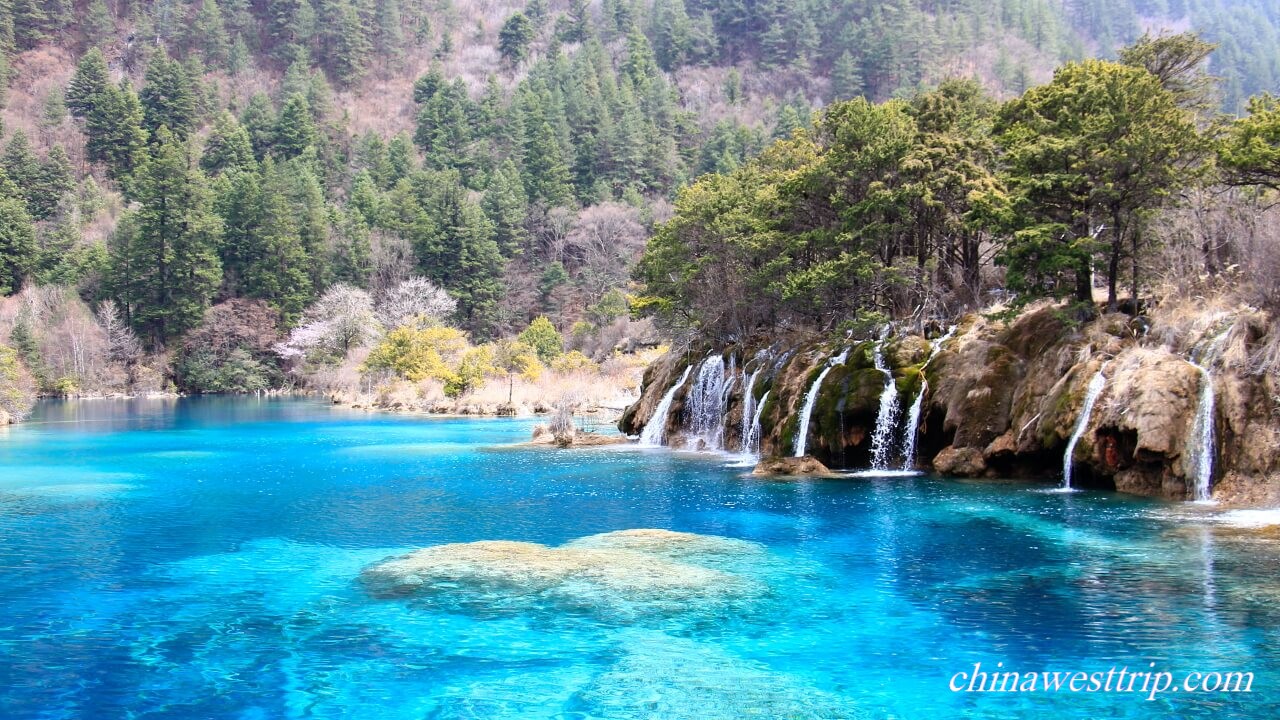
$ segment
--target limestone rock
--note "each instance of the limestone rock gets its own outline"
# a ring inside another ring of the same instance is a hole
[[[977,477],[986,471],[987,466],[981,449],[969,447],[956,447],[952,446],[941,451],[933,460],[934,469],[941,474],[962,477]]]
[[[775,456],[762,459],[753,470],[752,475],[759,476],[830,476],[834,473],[819,461],[811,456],[795,457],[779,457]]]
[[[506,609],[534,609],[554,606],[564,610],[585,611],[612,618],[681,612],[693,606],[703,609],[721,607],[762,595],[764,587],[736,571],[758,562],[766,550],[753,542],[661,530],[631,530],[585,537],[558,547],[515,541],[485,541],[439,545],[382,561],[363,570],[359,580],[372,595],[383,598],[409,597],[459,610],[492,611]]]

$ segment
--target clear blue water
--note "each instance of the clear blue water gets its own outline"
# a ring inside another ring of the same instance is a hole
[[[1280,554],[1276,542],[1221,529],[1190,509],[1100,493],[1052,494],[1031,486],[910,478],[781,483],[750,479],[718,459],[647,450],[501,449],[528,436],[530,422],[499,420],[439,420],[356,413],[298,400],[202,399],[42,404],[31,424],[0,431],[0,718],[768,718],[1275,717],[1280,714]],[[663,528],[753,541],[760,551],[732,568],[754,591],[724,603],[646,604],[644,599],[596,597],[570,603],[519,588],[458,586],[450,599],[375,597],[356,579],[363,568],[393,554],[443,543],[507,538],[556,545],[588,535],[629,528]],[[1006,694],[952,693],[948,681],[977,662],[1024,671],[1141,669],[1255,672],[1251,694]]]

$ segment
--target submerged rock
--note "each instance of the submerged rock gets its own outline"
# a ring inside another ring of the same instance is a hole
[[[372,595],[385,598],[408,597],[453,605],[459,608],[489,611],[550,605],[561,610],[581,610],[603,616],[629,619],[640,615],[676,613],[696,607],[701,609],[723,607],[735,601],[761,596],[764,589],[759,583],[724,568],[734,566],[733,558],[758,558],[765,551],[756,543],[660,530],[633,530],[585,537],[558,547],[515,541],[485,541],[439,545],[382,561],[363,570],[359,580]]]
[[[539,424],[533,430],[532,439],[524,445],[543,446],[550,446],[562,448],[579,447],[594,447],[624,444],[630,441],[625,437],[620,435],[612,435],[576,430],[570,433],[554,434],[546,424]]]
[[[775,456],[762,459],[753,470],[752,474],[758,476],[832,476],[833,474],[829,468],[812,456],[794,457],[779,457]]]
[[[801,678],[774,670],[764,663],[732,655],[714,646],[658,632],[633,630],[621,633],[620,658],[579,692],[581,702],[594,710],[593,716],[621,720],[659,718],[697,718],[701,720],[737,720],[741,718],[788,718],[796,720],[857,719],[871,716],[845,697],[802,682]]]

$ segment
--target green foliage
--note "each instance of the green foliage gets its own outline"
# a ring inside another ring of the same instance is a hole
[[[1232,122],[1228,127],[1219,145],[1219,160],[1229,182],[1238,185],[1255,185],[1280,191],[1280,102],[1272,95],[1266,94],[1251,99],[1247,115]]]
[[[206,177],[196,167],[190,147],[161,126],[149,159],[138,171],[135,194],[140,207],[118,231],[111,258],[112,290],[138,332],[158,346],[197,326],[221,280],[221,269],[217,254],[223,225],[213,210]]]
[[[146,73],[146,78],[140,98],[144,112],[144,126],[153,136],[161,126],[167,127],[176,138],[185,139],[193,131],[197,119],[196,100],[192,81],[182,63],[161,52],[154,55]]]
[[[251,392],[279,387],[282,381],[282,373],[272,347],[277,339],[278,314],[261,302],[234,300],[209,309],[199,326],[189,333],[178,349],[174,361],[174,376],[180,391],[197,393],[232,393]]]
[[[24,278],[33,270],[37,257],[37,250],[34,227],[30,216],[23,201],[19,198],[0,196],[0,295],[5,295],[15,292],[21,288]]]
[[[518,340],[534,349],[539,359],[544,363],[548,363],[563,353],[563,339],[552,323],[544,316],[539,316],[518,336]]]
[[[12,418],[20,420],[28,414],[34,404],[36,395],[34,382],[30,374],[23,365],[16,351],[10,347],[0,344],[0,410]]]
[[[1199,139],[1193,119],[1161,81],[1145,69],[1100,61],[1086,61],[1061,67],[1050,84],[1033,89],[1003,110],[997,129],[1009,169],[1006,180],[1014,195],[1014,238],[1004,254],[1012,289],[1063,296],[1072,285],[1077,301],[1091,299],[1092,255],[1105,250],[1108,257],[1109,304],[1115,308],[1121,259],[1138,257],[1146,213],[1160,205],[1188,176],[1198,158]]]
[[[371,351],[363,366],[365,371],[388,371],[399,377],[415,382],[431,379],[447,383],[455,380],[455,374],[449,364],[455,358],[460,357],[466,348],[466,337],[457,329],[445,327],[424,327],[402,326],[387,333],[382,342]]]
[[[515,67],[527,58],[530,46],[535,34],[535,28],[529,18],[523,13],[515,13],[505,21],[499,33],[499,51],[504,61],[510,66]]]

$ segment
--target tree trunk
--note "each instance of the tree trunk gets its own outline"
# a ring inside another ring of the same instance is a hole
[[[1107,306],[1108,312],[1116,312],[1118,305],[1117,289],[1120,264],[1120,250],[1122,238],[1117,235],[1112,238],[1111,251],[1108,270],[1108,297]]]
[[[1132,285],[1131,298],[1133,306],[1132,311],[1133,316],[1136,317],[1140,314],[1139,307],[1139,262],[1138,253],[1140,242],[1139,231],[1135,230],[1131,236],[1131,269],[1132,275],[1131,279]]]
[[[1086,258],[1082,261],[1076,272],[1076,301],[1092,303],[1092,293],[1091,260]]]

